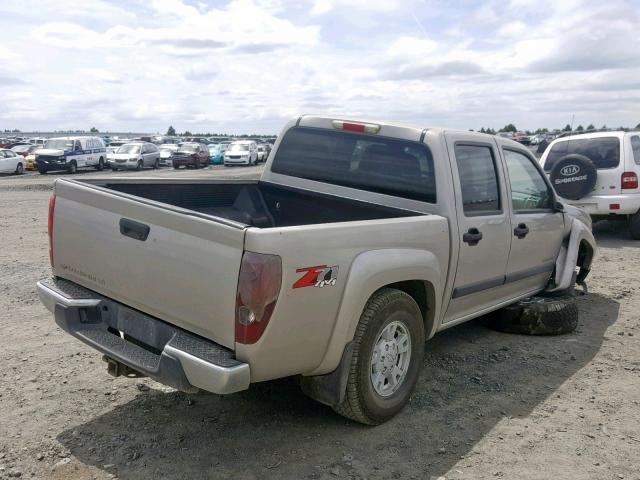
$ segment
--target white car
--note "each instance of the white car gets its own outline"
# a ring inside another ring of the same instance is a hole
[[[265,162],[267,159],[268,155],[268,151],[265,145],[259,145],[257,146],[258,150],[258,161],[261,162]]]
[[[145,167],[150,167],[155,169],[160,166],[160,152],[157,146],[149,142],[132,142],[120,146],[110,157],[110,165],[113,171],[131,169],[140,170]]]
[[[159,146],[160,160],[160,164],[164,166],[171,166],[172,161],[171,160],[174,153],[178,150],[179,146],[176,144],[161,144]]]
[[[540,161],[558,194],[571,204],[583,209],[592,216],[594,220],[617,217],[627,221],[633,238],[640,240],[640,190],[638,180],[640,173],[640,132],[609,131],[568,136],[555,139],[545,151]]]
[[[22,174],[24,170],[24,158],[11,150],[7,149],[0,149],[0,173],[9,173]]]
[[[101,138],[97,137],[59,137],[47,139],[43,148],[37,151],[36,156],[37,168],[40,174],[45,174],[49,171],[54,171],[65,170],[70,173],[74,173],[80,168],[92,167],[102,171],[106,164],[106,148]]]
[[[237,141],[231,143],[225,152],[224,159],[224,166],[241,165],[255,165],[258,161],[258,147],[255,141]]]

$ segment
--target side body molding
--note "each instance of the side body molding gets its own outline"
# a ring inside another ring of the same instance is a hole
[[[374,292],[387,285],[398,282],[412,280],[422,281],[430,285],[426,293],[430,299],[427,316],[432,319],[425,334],[427,339],[435,334],[440,318],[442,293],[444,282],[442,266],[435,255],[429,251],[414,249],[381,249],[365,252],[357,256],[351,265],[338,314],[327,350],[319,366],[307,375],[321,375],[333,371],[339,364],[345,347],[353,338],[361,314],[367,301]],[[444,260],[446,269],[447,256]],[[433,290],[429,296],[429,288]]]

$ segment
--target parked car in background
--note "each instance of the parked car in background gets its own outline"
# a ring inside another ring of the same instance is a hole
[[[513,133],[511,132],[499,132],[495,134],[498,136],[504,138],[512,139],[513,137]]]
[[[265,162],[268,156],[268,152],[266,146],[262,144],[258,144],[257,147],[257,152],[258,162]]]
[[[116,152],[111,155],[110,161],[110,165],[113,170],[120,170],[133,169],[140,170],[146,167],[150,167],[156,169],[160,166],[160,152],[155,144],[148,142],[132,142],[120,146]]]
[[[46,142],[47,138],[43,137],[34,137],[29,139],[29,143],[36,145],[43,146]]]
[[[201,143],[191,142],[185,142],[180,145],[178,150],[173,154],[172,163],[174,169],[179,169],[182,165],[188,168],[192,167],[197,169],[208,166],[210,154],[207,145]]]
[[[101,138],[97,137],[86,137],[60,137],[48,139],[43,148],[37,151],[36,156],[37,167],[40,174],[45,174],[50,171],[56,171],[65,170],[70,173],[74,173],[80,168],[86,168],[90,167],[101,171],[106,166],[106,148]]]
[[[25,164],[24,166],[25,170],[37,170],[36,155],[39,150],[43,148],[42,144],[33,146],[36,147],[30,153],[25,156]]]
[[[43,147],[41,146],[43,145],[23,144],[25,145],[19,145],[12,148],[10,149],[13,151],[17,154],[23,156],[21,157],[26,157],[30,154]]]
[[[176,144],[162,144],[158,146],[160,153],[160,164],[163,166],[171,166],[173,154],[178,150],[179,146]]]
[[[224,154],[224,166],[245,165],[255,165],[258,161],[258,148],[256,143],[252,141],[237,141],[230,144]]]
[[[213,144],[208,146],[210,156],[209,161],[210,164],[224,164],[224,153],[227,147],[220,144]]]
[[[0,149],[0,173],[9,173],[22,174],[24,171],[24,158],[16,153],[9,149]]]
[[[530,136],[523,132],[517,132],[513,135],[512,139],[524,145],[529,145],[530,143]]]
[[[594,220],[607,219],[619,219],[627,222],[632,237],[640,241],[640,191],[638,178],[640,177],[640,132],[607,131],[562,137],[553,141],[546,150],[540,160],[544,170],[548,175],[557,193],[569,203],[585,210]]]

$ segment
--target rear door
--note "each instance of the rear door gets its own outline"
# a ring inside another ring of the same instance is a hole
[[[511,225],[508,208],[505,204],[506,192],[502,167],[495,143],[490,138],[485,142],[477,142],[477,136],[472,137],[462,133],[446,134],[447,147],[450,153],[455,192],[455,198],[458,223],[457,242],[459,242],[459,254],[453,292],[444,321],[448,322],[462,319],[500,302],[504,296],[504,282],[511,239]]]
[[[554,210],[554,197],[552,189],[545,179],[536,162],[531,156],[519,149],[504,147],[502,151],[506,168],[512,214],[511,231],[511,245],[505,281],[506,287],[514,296],[532,292],[544,288],[554,269],[556,260],[562,241],[564,229],[563,214]]]
[[[233,349],[236,291],[245,233],[244,227],[229,221],[221,221],[187,210],[74,181],[59,180],[56,185],[56,198],[54,220],[54,274],[72,281],[122,303],[212,340]]]

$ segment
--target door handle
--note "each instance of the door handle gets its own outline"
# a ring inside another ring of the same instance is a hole
[[[150,227],[148,225],[125,218],[121,218],[119,222],[120,232],[122,235],[141,241],[146,241],[150,231]]]
[[[514,235],[519,239],[523,239],[529,233],[529,229],[524,223],[520,223],[514,230]]]
[[[470,246],[476,246],[483,237],[483,234],[476,228],[470,228],[467,233],[463,234],[463,242],[467,243]]]

